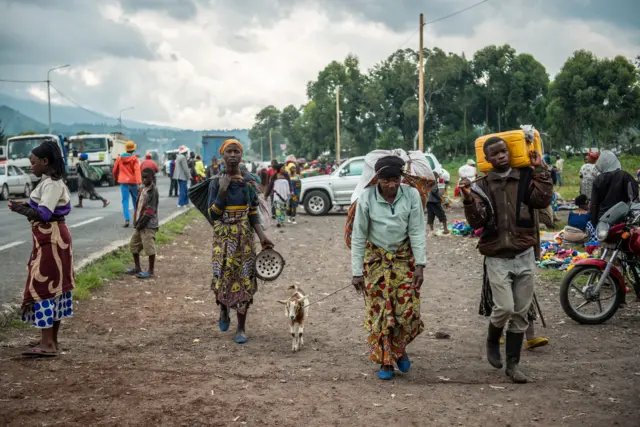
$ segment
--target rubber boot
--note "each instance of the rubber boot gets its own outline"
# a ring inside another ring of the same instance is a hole
[[[503,328],[496,327],[490,321],[489,323],[487,339],[487,359],[492,366],[497,369],[500,369],[504,366],[501,360],[500,343],[500,339],[502,335]]]
[[[506,357],[506,375],[511,378],[514,383],[523,384],[529,381],[519,367],[520,356],[524,335],[523,333],[506,332],[506,339],[505,349]]]

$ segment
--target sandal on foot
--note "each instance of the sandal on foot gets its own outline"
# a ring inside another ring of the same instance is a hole
[[[234,342],[238,344],[244,344],[248,342],[248,338],[245,336],[235,336],[233,339]]]
[[[130,226],[130,222],[129,221],[125,221],[124,226],[123,224],[123,228],[128,228]]]
[[[141,279],[145,279],[152,278],[153,276],[151,273],[144,271],[137,274],[136,275],[137,278]]]
[[[103,204],[103,208],[105,208],[110,205],[110,201],[104,201]]]
[[[124,273],[124,274],[131,275],[137,275],[138,273],[135,268],[128,268]]]
[[[538,337],[533,339],[525,341],[525,349],[530,350],[547,345],[550,341],[546,338],[542,337]]]
[[[225,332],[229,329],[231,321],[230,317],[228,320],[219,319],[219,327],[220,331]]]
[[[57,357],[58,353],[54,351],[53,352],[47,351],[45,351],[39,347],[34,347],[22,353],[23,357],[24,356],[39,358],[48,358]]]
[[[411,363],[406,352],[397,362],[398,369],[403,373],[407,373],[410,369],[411,365]]]
[[[393,377],[393,372],[392,370],[386,371],[384,371],[381,367],[377,374],[378,378],[382,380],[391,380]]]

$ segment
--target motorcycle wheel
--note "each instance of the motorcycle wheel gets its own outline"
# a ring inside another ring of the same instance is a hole
[[[587,301],[582,290],[586,286],[580,283],[580,279],[586,276],[591,278],[593,284],[597,283],[604,271],[595,266],[577,266],[564,275],[560,290],[560,299],[561,305],[565,313],[573,320],[581,324],[590,324],[592,325],[604,323],[616,313],[623,299],[623,293],[617,280],[613,275],[609,275],[609,277],[601,289],[599,299],[595,301]],[[591,315],[584,314],[579,309],[590,305],[593,305],[599,308],[601,312]],[[571,296],[575,294],[582,295],[582,304],[575,308],[571,303]],[[610,289],[612,294],[610,298],[603,298],[603,294],[606,289]],[[608,307],[604,311],[602,305],[603,301],[608,302]]]

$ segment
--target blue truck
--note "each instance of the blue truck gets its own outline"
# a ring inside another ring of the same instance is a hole
[[[216,158],[220,159],[222,157],[219,153],[219,149],[226,140],[231,139],[235,139],[235,136],[226,136],[204,135],[201,140],[202,144],[202,158],[205,165],[210,163],[212,158]]]

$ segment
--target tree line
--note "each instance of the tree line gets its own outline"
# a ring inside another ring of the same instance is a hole
[[[524,124],[532,124],[543,133],[546,149],[571,152],[593,147],[640,151],[640,56],[633,62],[621,55],[614,58],[598,58],[586,50],[575,51],[551,82],[545,67],[530,54],[518,53],[509,45],[498,46],[490,45],[476,52],[471,59],[436,48],[424,50],[424,143],[426,149],[445,159],[473,155],[473,141],[480,135],[514,129]],[[411,149],[418,145],[418,51],[402,48],[375,65],[367,72],[362,72],[357,56],[349,54],[342,62],[333,61],[319,72],[316,80],[308,82],[306,90],[308,102],[302,106],[289,105],[281,109],[269,104],[258,113],[249,134],[254,153],[269,158],[269,131],[271,135],[274,156],[282,156],[281,144],[286,144],[286,153],[314,159],[326,151],[335,156],[336,138],[336,88],[340,87],[339,96],[341,150],[344,156],[363,155],[374,149],[404,148]]]

